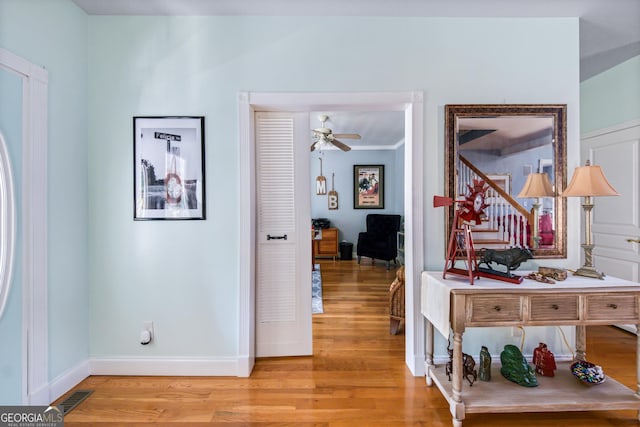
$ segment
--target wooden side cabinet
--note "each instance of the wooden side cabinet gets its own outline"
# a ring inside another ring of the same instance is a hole
[[[312,240],[314,245],[313,252],[316,257],[330,257],[336,260],[338,255],[338,228],[325,228],[321,230],[321,238]]]
[[[570,372],[570,362],[559,362],[555,377],[537,377],[539,386],[532,388],[516,386],[500,375],[500,363],[495,363],[491,370],[496,373],[489,382],[475,383],[473,387],[463,381],[462,351],[463,335],[467,327],[521,326],[576,326],[576,359],[586,360],[586,325],[640,324],[640,284],[610,277],[600,280],[573,276],[552,286],[544,287],[526,281],[517,286],[485,279],[471,286],[460,280],[442,279],[439,272],[422,273],[422,313],[427,317],[426,358],[425,366],[427,386],[436,385],[450,404],[453,427],[461,427],[466,413],[548,412],[559,411],[633,409],[640,410],[640,391],[628,388],[609,376],[604,383],[589,387],[581,383]],[[445,367],[434,363],[434,330],[449,337],[449,327],[453,333],[453,356],[451,382]],[[638,336],[637,347],[638,384],[640,384],[640,336]]]

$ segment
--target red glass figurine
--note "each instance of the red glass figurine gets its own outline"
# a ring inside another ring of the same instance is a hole
[[[556,366],[555,359],[553,353],[549,351],[547,345],[544,343],[540,343],[538,347],[534,350],[533,355],[533,363],[535,366],[535,370],[537,374],[544,376],[553,377]]]

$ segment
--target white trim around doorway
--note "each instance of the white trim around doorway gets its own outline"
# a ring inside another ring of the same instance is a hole
[[[423,229],[424,209],[423,175],[424,105],[423,92],[379,92],[353,93],[278,93],[244,92],[238,93],[238,104],[240,156],[240,242],[238,255],[240,262],[240,285],[239,289],[237,375],[241,377],[249,377],[255,363],[255,267],[256,233],[254,113],[258,111],[316,111],[321,110],[344,111],[405,111],[405,175],[404,179],[405,193],[405,267],[406,271],[405,298],[405,362],[414,376],[424,376],[424,325],[420,311],[419,283],[424,261]]]

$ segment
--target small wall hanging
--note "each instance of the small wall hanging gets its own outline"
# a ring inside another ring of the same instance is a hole
[[[320,174],[316,179],[316,195],[323,195],[327,194],[326,185],[326,179],[322,174],[322,158],[319,158],[320,164]]]
[[[332,173],[332,190],[328,192],[328,209],[331,210],[338,210],[338,194],[335,190],[334,185],[334,179],[335,173]]]

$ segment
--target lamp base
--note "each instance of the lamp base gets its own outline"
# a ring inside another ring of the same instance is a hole
[[[588,266],[583,266],[577,270],[572,274],[582,276],[593,278],[596,278],[602,280],[604,280],[605,274],[596,270],[594,267]]]

